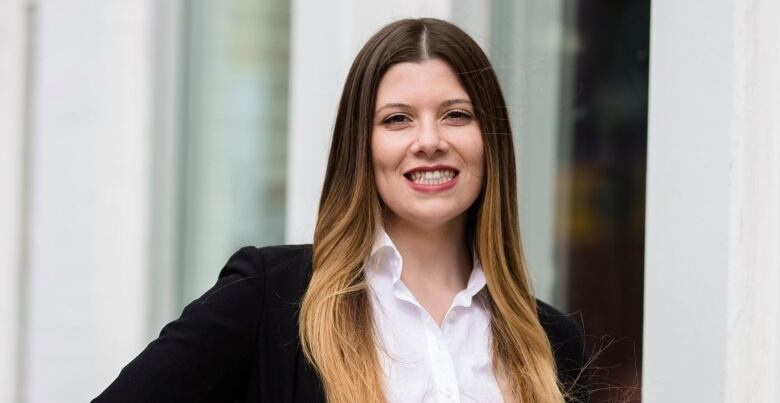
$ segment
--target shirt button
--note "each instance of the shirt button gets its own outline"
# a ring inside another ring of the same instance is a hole
[[[451,398],[453,394],[451,388],[446,388],[443,390],[443,394],[448,398]]]

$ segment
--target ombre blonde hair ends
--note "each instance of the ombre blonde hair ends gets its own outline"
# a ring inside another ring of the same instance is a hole
[[[496,76],[485,54],[469,36],[451,23],[435,19],[405,19],[387,25],[369,39],[357,56],[348,74],[338,109],[313,242],[312,276],[302,302],[299,320],[300,339],[305,356],[320,377],[329,403],[385,402],[382,374],[378,357],[374,325],[363,266],[369,256],[375,232],[382,226],[382,203],[376,190],[371,160],[370,142],[376,93],[382,76],[393,64],[438,58],[447,62],[456,73],[473,104],[483,137],[486,174],[481,194],[468,211],[467,242],[474,244],[486,277],[491,321],[493,367],[505,395],[512,402],[535,403],[559,403],[564,401],[550,344],[537,316],[536,301],[529,281],[519,229],[514,152],[507,110]]]

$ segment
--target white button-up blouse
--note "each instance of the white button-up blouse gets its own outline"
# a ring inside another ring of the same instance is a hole
[[[493,372],[490,348],[490,315],[484,303],[486,281],[480,263],[475,253],[473,267],[466,288],[456,294],[440,328],[401,280],[403,261],[399,252],[386,232],[382,230],[378,233],[365,269],[378,337],[380,363],[384,373],[385,388],[389,402],[434,402],[438,403],[463,402],[503,402],[502,394]]]

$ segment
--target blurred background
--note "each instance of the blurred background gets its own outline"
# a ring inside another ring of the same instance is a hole
[[[511,110],[518,167],[522,228],[538,297],[569,313],[584,326],[595,361],[598,401],[639,401],[642,361],[643,275],[650,1],[642,0],[588,2],[571,0],[301,1],[272,0],[49,1],[6,0],[0,4],[0,221],[0,256],[4,282],[0,287],[0,401],[83,402],[97,395],[182,307],[210,287],[227,258],[241,246],[310,242],[336,106],[347,70],[362,43],[382,25],[399,17],[432,16],[454,21],[476,39],[492,59]]]

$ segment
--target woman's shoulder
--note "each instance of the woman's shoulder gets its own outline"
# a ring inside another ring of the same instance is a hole
[[[166,325],[155,340],[124,368],[114,382],[94,401],[99,402],[198,401],[232,401],[238,398],[245,385],[240,384],[253,360],[261,322],[265,315],[276,318],[273,336],[288,338],[294,337],[295,315],[284,310],[301,295],[301,282],[307,281],[311,258],[311,250],[309,245],[287,245],[258,248],[250,246],[241,248],[230,257],[220,272],[216,284],[184,308],[180,317]],[[284,334],[280,333],[283,328],[294,329]]]
[[[288,300],[300,298],[308,284],[311,272],[312,258],[311,244],[300,244],[298,245],[279,245],[259,247],[251,246],[246,246],[238,250],[230,257],[218,276],[220,282],[229,287],[250,280],[260,280],[250,282],[263,288],[264,294],[268,297],[267,291],[272,290],[272,295]],[[229,277],[232,281],[224,282]]]
[[[259,247],[253,246],[246,246],[233,253],[221,271],[220,277],[231,274],[237,274],[247,277],[289,275],[302,272],[306,276],[311,270],[311,244],[301,244],[297,245],[279,245]]]
[[[267,263],[274,265],[280,265],[291,260],[309,259],[311,258],[312,246],[311,244],[286,244],[282,245],[276,245],[260,247],[253,247],[258,253],[262,255]]]
[[[569,393],[575,396],[581,401],[587,401],[587,391],[590,372],[586,350],[584,333],[580,325],[581,321],[578,315],[572,314],[565,314],[541,300],[537,300],[537,311],[540,322],[550,342],[560,379],[564,385],[568,385]]]
[[[582,337],[582,330],[575,320],[577,315],[571,314],[565,314],[543,301],[537,299],[537,313],[540,321],[551,342],[563,342],[569,339]]]

